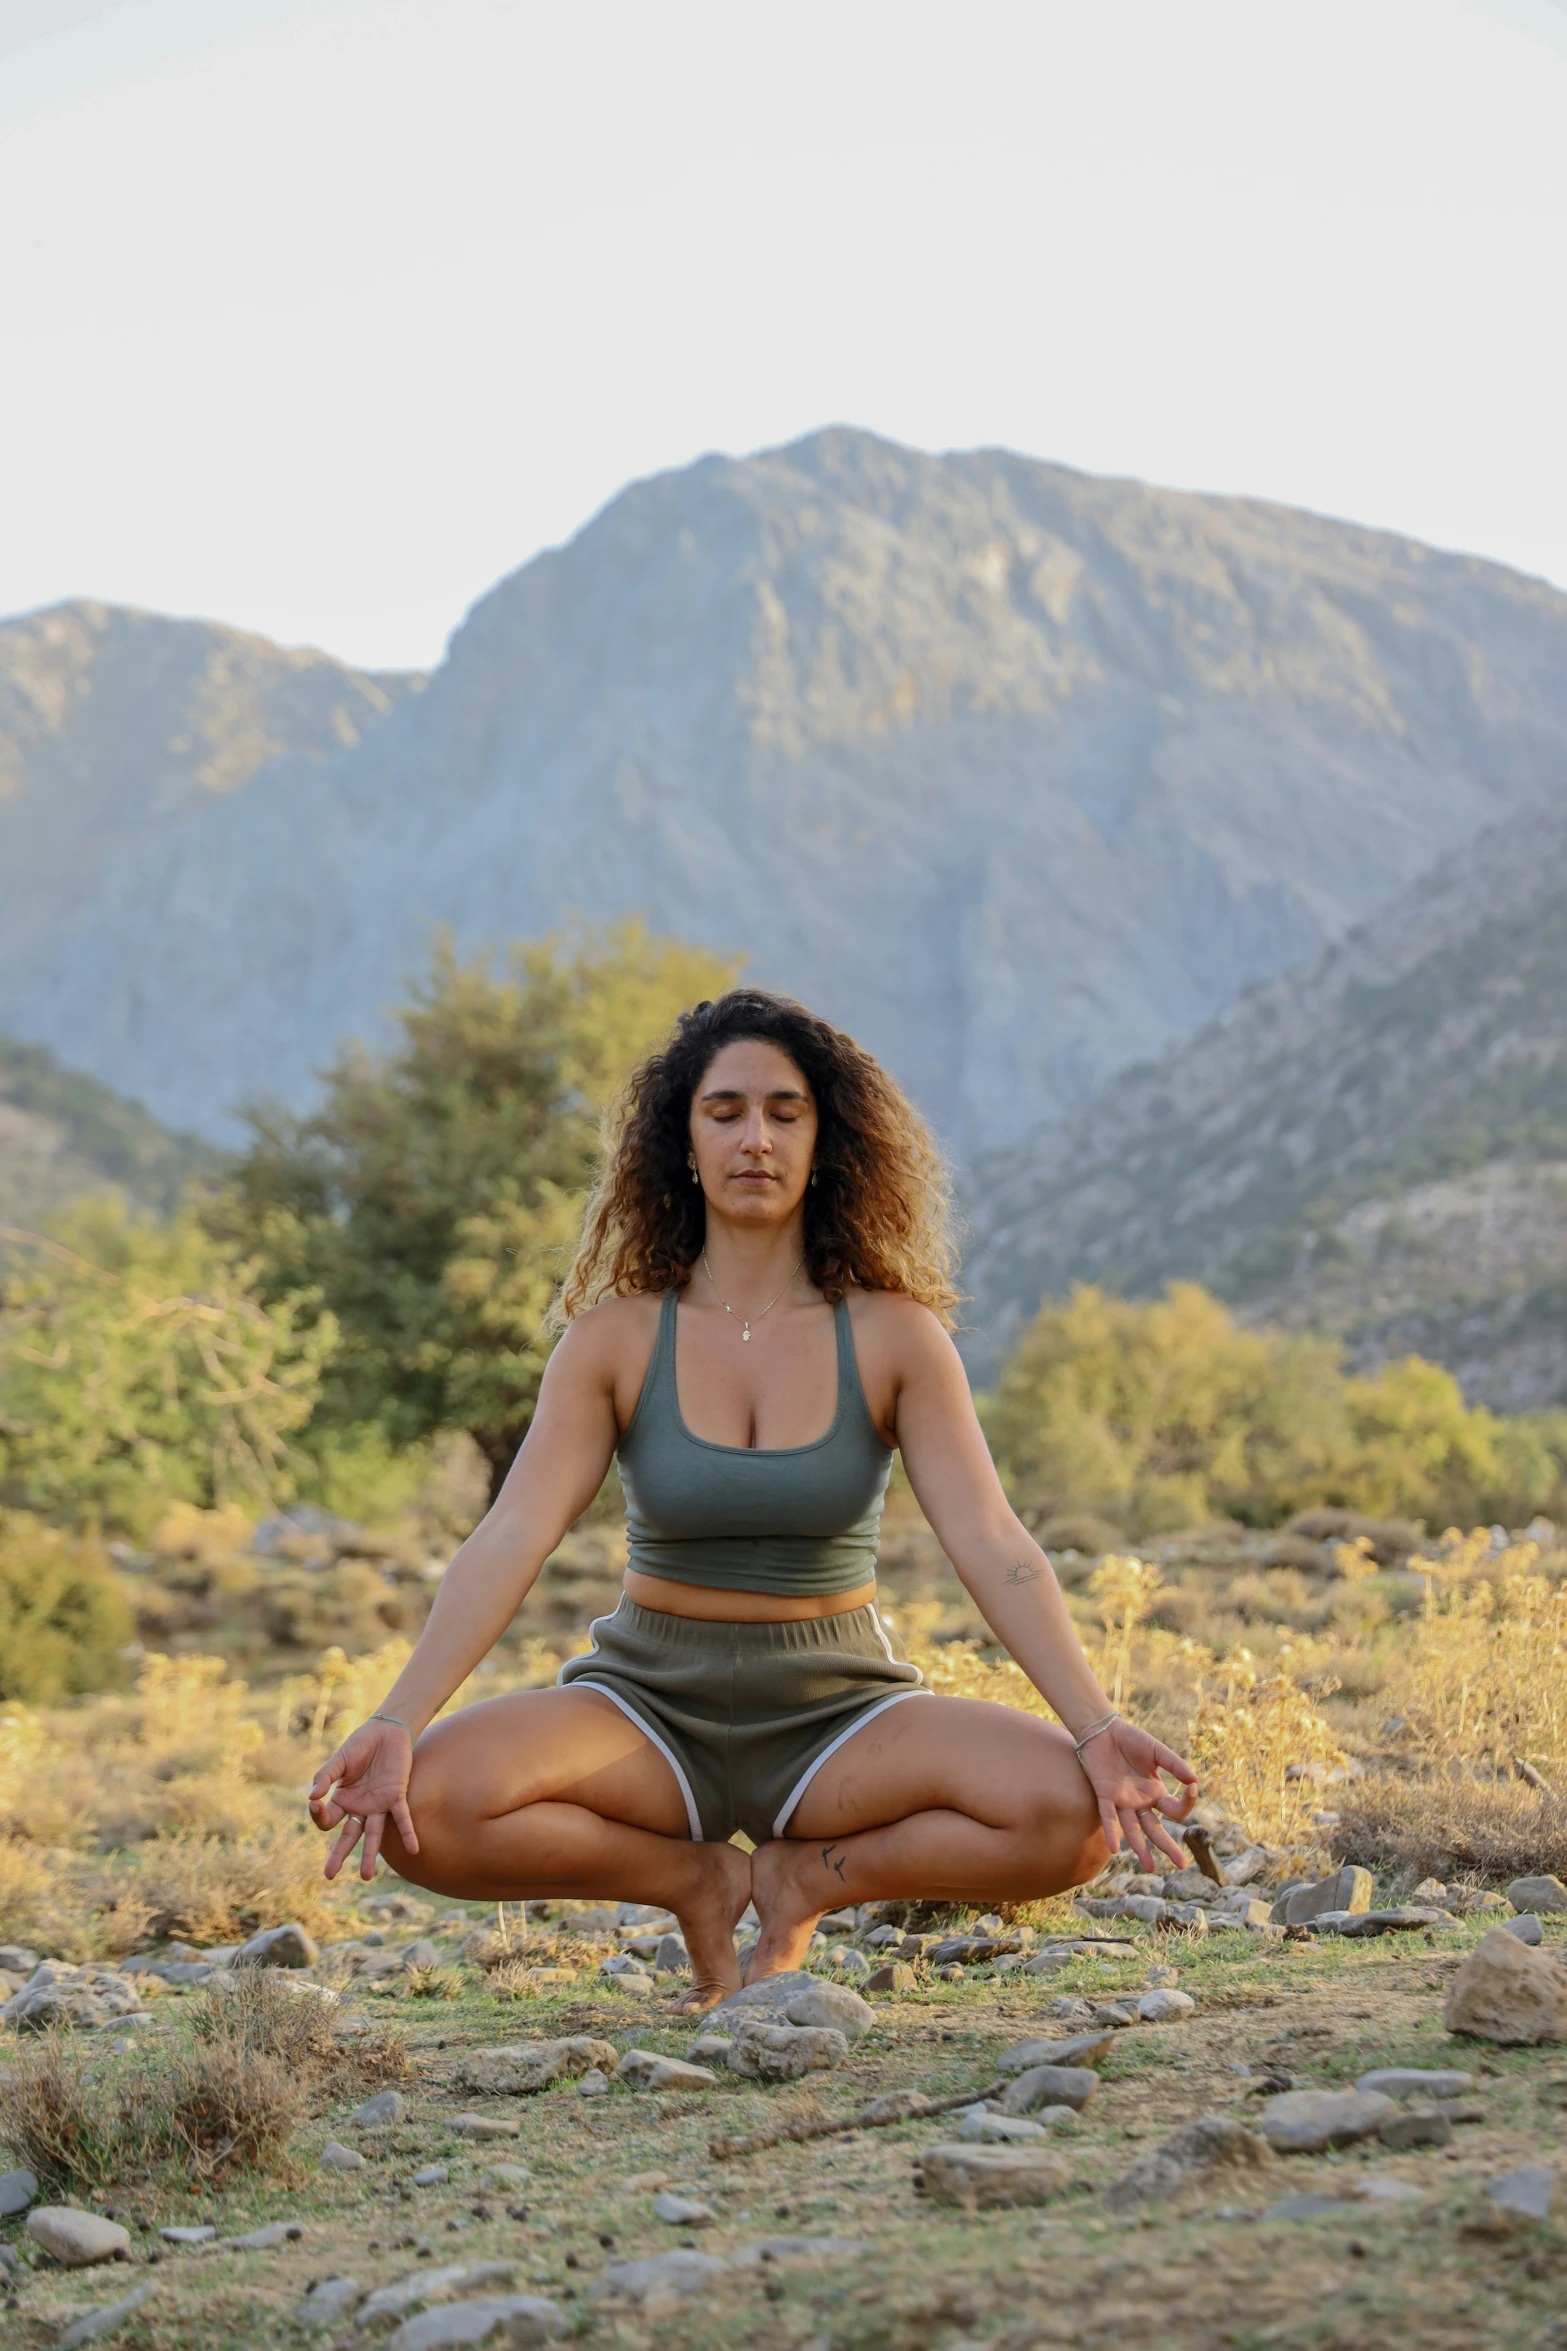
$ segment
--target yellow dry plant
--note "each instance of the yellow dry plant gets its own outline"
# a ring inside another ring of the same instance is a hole
[[[1137,1630],[1147,1616],[1163,1578],[1157,1565],[1134,1556],[1107,1555],[1089,1578],[1088,1589],[1097,1604],[1106,1635],[1095,1663],[1101,1684],[1107,1688],[1113,1706],[1118,1708],[1130,1697],[1132,1643]]]
[[[1249,1650],[1239,1648],[1211,1667],[1191,1721],[1186,1748],[1205,1796],[1217,1801],[1260,1841],[1280,1846],[1312,1841],[1309,1814],[1321,1803],[1319,1783],[1324,1771],[1345,1762],[1330,1726],[1316,1710],[1297,1678],[1310,1661],[1286,1643],[1268,1673],[1259,1673]]]
[[[1423,1608],[1399,1644],[1395,1666],[1383,1688],[1383,1698],[1404,1721],[1403,1744],[1427,1767],[1505,1777],[1521,1759],[1549,1780],[1567,1767],[1567,1585],[1536,1572],[1540,1554],[1534,1542],[1521,1542],[1494,1553],[1486,1529],[1467,1537],[1451,1537],[1438,1556],[1411,1562],[1427,1578]]]

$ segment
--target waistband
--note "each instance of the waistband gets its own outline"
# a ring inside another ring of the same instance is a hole
[[[596,1620],[590,1628],[595,1638],[610,1630],[674,1651],[742,1651],[752,1655],[829,1653],[837,1649],[867,1647],[890,1655],[887,1636],[875,1607],[871,1604],[821,1617],[755,1621],[696,1618],[650,1609],[624,1595],[610,1616]]]

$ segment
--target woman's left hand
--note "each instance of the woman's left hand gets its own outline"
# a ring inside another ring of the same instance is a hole
[[[1124,1837],[1146,1872],[1153,1869],[1151,1844],[1183,1868],[1189,1855],[1164,1829],[1162,1819],[1181,1821],[1189,1815],[1197,1796],[1197,1777],[1186,1761],[1146,1731],[1119,1716],[1084,1746],[1079,1758],[1094,1790],[1111,1854],[1120,1850]],[[1179,1792],[1171,1793],[1159,1775],[1163,1771],[1184,1784]]]

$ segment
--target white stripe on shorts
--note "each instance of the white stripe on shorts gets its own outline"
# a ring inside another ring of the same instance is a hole
[[[699,1813],[690,1783],[682,1766],[672,1749],[626,1699],[610,1686],[586,1676],[578,1676],[565,1686],[569,1689],[593,1689],[610,1699],[662,1754],[676,1776],[684,1801],[692,1841],[705,1841]]]
[[[790,1793],[773,1824],[772,1834],[776,1837],[783,1835],[788,1822],[814,1777],[830,1757],[869,1722],[892,1706],[915,1696],[935,1694],[922,1684],[902,1689],[885,1698],[858,1717],[815,1758]]]

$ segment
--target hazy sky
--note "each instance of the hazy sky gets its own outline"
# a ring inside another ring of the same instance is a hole
[[[77,594],[220,618],[376,665],[431,663],[468,602],[537,548],[569,535],[628,479],[718,448],[741,452],[843,420],[929,448],[1001,444],[1086,468],[1299,503],[1492,556],[1566,584],[1567,7],[1549,0],[807,0],[0,0],[0,614]]]

